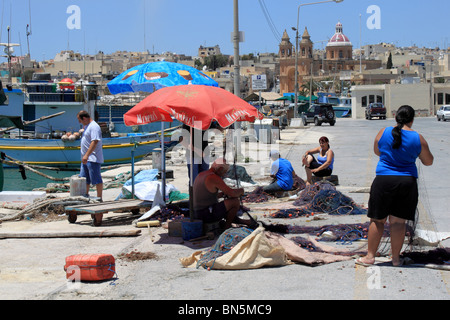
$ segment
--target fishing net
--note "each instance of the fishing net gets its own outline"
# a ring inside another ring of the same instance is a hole
[[[275,199],[276,197],[272,195],[265,192],[263,187],[257,187],[255,190],[245,196],[242,200],[243,202],[252,203],[257,203],[266,202],[272,199]],[[293,180],[294,180],[293,189],[290,191],[299,192],[304,189],[305,189],[306,185],[304,180],[298,176],[296,175]]]
[[[408,221],[406,225],[407,229],[407,245],[400,256],[411,259],[415,264],[432,264],[449,266],[450,260],[450,248],[444,248],[441,242],[437,244],[437,248],[433,249],[426,245],[422,245],[420,241],[416,241],[416,229],[427,230],[437,230],[436,222],[431,213],[431,207],[429,200],[428,191],[423,177],[422,164],[418,161],[418,179],[419,203],[416,209],[415,221]]]
[[[304,190],[300,196],[299,200],[294,201],[294,205],[299,206],[298,208],[287,209],[283,209],[271,214],[271,218],[297,218],[297,217],[313,215],[316,213],[326,213],[332,215],[354,215],[367,214],[367,209],[364,208],[356,204],[351,198],[336,190],[334,190],[326,185],[324,188],[317,190],[317,186]]]
[[[175,205],[170,205],[170,204],[165,207],[161,208],[158,212],[153,215],[150,220],[157,220],[161,222],[165,222],[168,220],[173,220],[184,219],[185,217],[189,217],[189,208],[182,208]]]
[[[201,258],[197,261],[197,269],[201,266],[208,269],[208,263],[212,262],[212,264],[209,268],[213,268],[215,260],[228,252],[235,246],[245,238],[253,232],[253,230],[243,227],[239,228],[230,228],[224,231],[218,239],[213,247],[212,247],[202,254]]]
[[[296,175],[295,174],[294,180],[293,178],[294,182],[293,186],[294,190],[296,190],[300,191],[305,189],[306,188],[306,184],[304,180],[300,177]]]
[[[270,200],[270,199],[274,199],[275,197],[265,192],[264,193],[263,187],[257,187],[255,190],[243,197],[242,202],[251,203],[257,203],[266,202]]]
[[[445,265],[450,266],[450,248],[439,248],[423,252],[403,252],[402,255],[403,258],[408,258],[419,264],[425,264],[429,263],[441,265]]]
[[[348,243],[359,240],[367,239],[368,234],[369,222],[366,223],[348,224],[326,225],[322,226],[289,226],[288,229],[290,234],[306,234],[313,235],[317,236],[319,241],[334,241],[344,243]],[[385,227],[384,236],[389,236],[388,228]]]
[[[313,184],[306,186],[298,195],[298,196],[297,200],[292,203],[296,206],[301,206],[310,203],[319,192],[323,190],[336,190],[335,186],[330,183],[327,181],[320,181]]]

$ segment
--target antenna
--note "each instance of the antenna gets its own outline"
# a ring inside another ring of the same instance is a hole
[[[30,52],[29,37],[32,33],[31,26],[31,5],[30,0],[29,1],[29,20],[30,18],[29,24],[27,24],[26,30],[27,42],[28,52],[28,56],[31,58]]]

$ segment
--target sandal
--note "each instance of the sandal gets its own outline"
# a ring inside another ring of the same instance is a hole
[[[365,267],[369,267],[374,265],[374,263],[371,264],[367,263],[366,263],[361,260],[362,259],[361,257],[355,260],[355,264],[360,265]]]

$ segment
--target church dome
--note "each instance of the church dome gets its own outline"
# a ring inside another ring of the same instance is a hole
[[[352,44],[349,39],[348,37],[343,34],[343,28],[341,23],[339,21],[336,25],[336,32],[333,36],[329,41],[327,45],[328,46],[352,46]]]

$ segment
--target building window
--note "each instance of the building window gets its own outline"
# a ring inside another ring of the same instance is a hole
[[[367,107],[367,96],[363,96],[362,98],[361,96],[361,106],[363,107]]]
[[[443,99],[444,101],[444,98],[443,93],[438,93],[437,96],[437,103],[440,105],[444,104]]]
[[[383,97],[378,95],[376,97],[376,102],[379,103],[383,103]]]
[[[446,92],[445,97],[445,104],[450,104],[450,94],[447,94]]]

